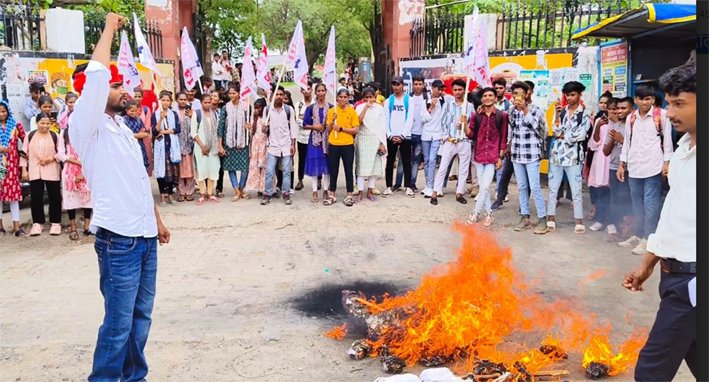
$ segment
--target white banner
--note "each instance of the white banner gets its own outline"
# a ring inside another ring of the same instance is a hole
[[[336,60],[335,37],[335,29],[334,24],[331,28],[325,57],[325,61],[323,69],[323,82],[331,93],[335,95],[336,89],[337,74],[336,71]]]
[[[190,90],[194,88],[198,82],[200,78],[204,73],[199,61],[199,59],[195,48],[190,38],[186,27],[183,27],[181,41],[180,51],[184,81],[186,89]]]
[[[252,39],[250,36],[246,43],[242,65],[242,70],[240,86],[240,97],[244,100],[250,96],[255,95],[256,91],[255,87],[256,77],[253,66],[252,57]]]
[[[135,88],[139,86],[141,81],[139,73],[131,50],[129,41],[126,32],[122,30],[121,35],[121,43],[118,58],[117,67],[120,74],[123,75],[124,81],[123,83],[125,88],[131,95]]]
[[[160,74],[157,67],[154,57],[140,27],[139,21],[136,14],[134,12],[134,23],[135,37],[140,63],[149,69],[153,72],[158,75]]]

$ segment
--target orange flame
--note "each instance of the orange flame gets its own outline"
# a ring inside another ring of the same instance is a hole
[[[372,315],[393,314],[394,319],[390,319],[374,333],[370,333],[371,355],[376,357],[385,347],[390,354],[402,359],[410,366],[420,361],[437,357],[456,363],[468,372],[472,370],[477,360],[488,360],[505,365],[507,369],[517,374],[512,379],[523,380],[522,374],[531,375],[562,359],[568,351],[580,352],[596,330],[592,315],[578,312],[570,301],[547,301],[528,287],[522,275],[513,268],[511,250],[500,248],[490,232],[456,224],[455,228],[463,234],[463,243],[457,259],[424,275],[418,287],[402,296],[385,298],[380,304],[373,300],[363,301]],[[551,351],[543,346],[529,347],[523,341],[522,335],[537,337],[540,345],[552,346],[558,351]],[[614,370],[622,370],[619,358]],[[630,354],[623,353],[622,361],[626,362]],[[590,277],[600,277],[600,272]]]
[[[582,367],[586,368],[593,362],[604,364],[610,367],[608,375],[614,376],[624,372],[635,364],[638,358],[640,350],[644,344],[647,334],[644,330],[638,330],[633,333],[629,339],[618,347],[619,351],[617,354],[613,354],[613,350],[607,334],[595,334],[591,339],[583,354]]]
[[[330,330],[324,333],[323,335],[329,338],[334,339],[339,341],[344,339],[346,336],[348,331],[347,330],[347,324],[345,323],[340,326],[336,326],[334,327]]]

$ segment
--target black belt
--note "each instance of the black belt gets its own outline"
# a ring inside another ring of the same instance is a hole
[[[661,268],[663,272],[670,273],[692,274],[696,274],[696,262],[682,262],[675,259],[661,259]]]

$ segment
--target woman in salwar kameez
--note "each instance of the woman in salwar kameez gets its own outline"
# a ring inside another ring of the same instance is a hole
[[[355,162],[357,181],[359,192],[357,199],[360,202],[363,198],[363,191],[365,188],[365,178],[368,178],[367,183],[367,198],[372,201],[376,200],[373,191],[375,187],[377,178],[383,176],[382,156],[387,154],[386,137],[386,124],[383,107],[376,102],[374,89],[368,87],[363,90],[363,97],[366,102],[355,108],[361,124],[359,133],[356,137],[355,145],[356,149]]]
[[[329,184],[329,176],[327,152],[327,140],[326,121],[328,110],[333,106],[324,100],[327,93],[326,86],[320,83],[315,86],[316,98],[316,102],[308,106],[304,114],[303,123],[303,128],[311,130],[307,148],[305,168],[305,174],[311,178],[313,195],[311,201],[318,204],[318,178],[322,177],[323,184]],[[327,191],[323,189],[323,199],[327,198]]]
[[[181,160],[178,169],[179,170],[177,187],[178,191],[178,202],[193,201],[193,196],[195,189],[195,181],[194,158],[193,149],[194,151],[194,142],[191,136],[191,120],[193,111],[187,100],[186,93],[180,92],[177,96],[178,110],[177,110],[180,123],[181,131],[178,135],[181,153]]]
[[[10,207],[14,233],[15,237],[22,237],[27,236],[20,225],[20,208],[19,204],[22,199],[22,192],[20,180],[20,161],[19,142],[25,141],[25,131],[21,123],[15,121],[7,101],[1,99],[0,104],[0,211],[3,203],[8,203]],[[0,218],[0,236],[6,234]]]
[[[219,130],[218,128],[220,154],[223,159],[223,169],[228,172],[231,183],[235,193],[232,202],[237,201],[242,198],[250,199],[249,195],[243,192],[247,182],[249,171],[249,135],[250,126],[247,126],[249,106],[240,102],[240,97],[239,90],[233,86],[228,89],[228,94],[230,101],[222,108],[219,120]],[[237,172],[240,172],[241,179],[238,179]]]
[[[267,154],[268,136],[264,131],[264,120],[262,117],[263,111],[266,106],[266,99],[260,98],[254,102],[254,118],[252,124],[252,130],[253,136],[250,147],[249,175],[244,190],[247,192],[257,192],[259,196],[262,196],[265,190],[265,180],[267,169]]]

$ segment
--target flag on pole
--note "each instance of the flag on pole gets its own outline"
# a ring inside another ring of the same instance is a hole
[[[199,61],[199,59],[195,48],[190,38],[186,27],[183,27],[180,48],[180,55],[181,59],[184,83],[187,90],[193,89],[197,84],[200,78],[204,73]]]
[[[158,68],[150,49],[150,48],[141,30],[139,22],[137,15],[133,12],[134,19],[134,23],[135,37],[139,58],[140,63],[149,69],[155,74],[159,74]]]
[[[121,35],[121,41],[117,64],[118,72],[123,76],[124,80],[123,85],[131,94],[133,90],[140,85],[140,77],[126,32],[122,30]]]
[[[302,23],[299,19],[289,46],[288,53],[285,65],[287,70],[292,70],[294,73],[294,80],[302,89],[306,89],[308,85],[308,72],[309,68],[305,51]]]
[[[252,60],[252,52],[253,48],[252,43],[252,39],[250,36],[246,43],[242,65],[242,72],[240,81],[240,96],[242,100],[244,100],[251,95],[255,95],[256,91],[255,85],[256,79],[256,74],[255,76]]]
[[[334,95],[336,91],[335,84],[337,79],[336,66],[335,34],[335,29],[334,24],[331,28],[325,58],[325,62],[323,68],[323,81],[329,91]]]
[[[476,32],[476,38],[474,46],[474,77],[475,82],[484,87],[492,87],[491,74],[488,57],[487,26],[487,20],[479,14],[476,14],[474,22],[474,28]]]
[[[258,60],[257,75],[256,73],[257,83],[258,87],[264,90],[268,95],[271,91],[271,79],[268,56],[268,49],[266,43],[265,35],[262,32],[261,36],[262,44],[261,52]]]
[[[469,79],[475,78],[475,59],[476,27],[476,21],[478,18],[479,9],[475,5],[473,13],[473,19],[472,26],[470,23],[465,31],[465,38],[466,44],[463,53],[463,62],[464,72]]]

